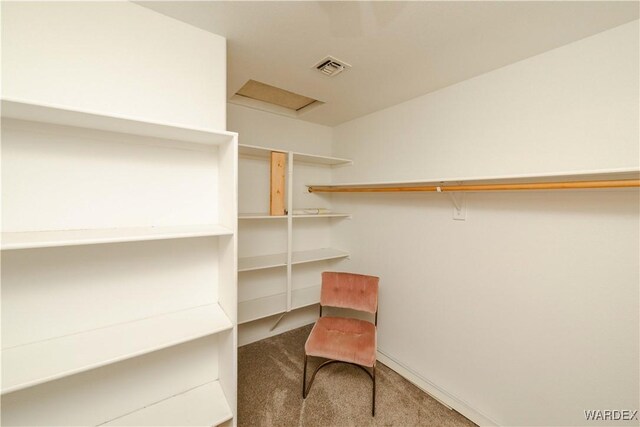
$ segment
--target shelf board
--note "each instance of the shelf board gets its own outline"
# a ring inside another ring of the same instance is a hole
[[[305,214],[293,215],[294,220],[295,219],[302,218],[302,219],[307,218],[347,218],[351,217],[351,213],[328,213],[326,214]]]
[[[287,253],[280,253],[278,254],[238,258],[238,272],[250,271],[269,268],[282,267],[287,265]]]
[[[327,156],[316,155],[297,152],[293,152],[293,157],[294,161],[298,161],[304,163],[329,166],[336,166],[349,165],[353,164],[352,160]],[[239,155],[241,156],[263,158],[268,158],[272,151],[283,153],[288,153],[289,151],[279,149],[241,144],[239,146]]]
[[[301,288],[292,290],[292,309],[296,309],[305,307],[316,304],[320,303],[320,295],[321,285],[317,285],[309,287]]]
[[[287,153],[287,151],[279,149],[256,146],[243,144],[238,144],[238,152],[239,156],[251,157],[264,158],[269,158],[271,152]]]
[[[233,328],[232,323],[218,304],[210,304],[192,308],[60,337],[4,349],[1,352],[3,377],[2,393],[8,393],[141,355]]]
[[[348,257],[350,254],[344,251],[332,248],[321,248],[323,249],[318,249],[303,251],[299,251],[293,252],[292,257],[292,265],[312,262],[335,259]]]
[[[287,301],[286,292],[277,294],[240,302],[238,308],[238,324],[246,323],[286,312],[286,307]],[[292,309],[297,309],[320,303],[320,285],[314,286],[292,290]]]
[[[394,181],[360,182],[333,184],[306,184],[307,187],[331,188],[336,189],[351,187],[355,188],[362,187],[373,187],[377,188],[396,187],[440,186],[455,185],[473,185],[496,184],[523,184],[527,183],[572,182],[603,180],[628,180],[640,178],[640,170],[636,168],[622,168],[618,169],[606,169],[537,174],[505,175],[497,176],[438,178],[418,180]]]
[[[245,213],[243,214],[239,214],[238,219],[241,220],[251,220],[274,219],[285,219],[289,217],[287,215],[283,215],[273,216],[268,214],[252,213]],[[351,214],[347,213],[329,213],[327,214],[304,214],[292,215],[292,219],[305,218],[344,218],[351,217]]]
[[[294,161],[298,161],[304,163],[317,164],[331,166],[341,166],[352,165],[353,161],[348,159],[325,156],[307,154],[295,152],[294,151],[293,156]]]
[[[101,229],[67,230],[22,232],[2,232],[2,250],[83,245],[156,240],[213,236],[232,235],[234,231],[219,225],[187,225],[185,226],[143,227],[129,228]]]
[[[287,265],[287,253],[275,254],[250,257],[243,257],[238,259],[238,272],[242,272],[263,269],[279,267],[283,267]],[[351,254],[347,252],[331,248],[318,249],[303,251],[297,251],[292,253],[292,265],[347,257]]]
[[[240,302],[238,306],[238,324],[246,323],[274,315],[286,312],[287,299],[286,292],[250,300]]]
[[[58,125],[78,127],[110,132],[114,132],[146,137],[208,145],[217,145],[229,142],[237,137],[237,133],[210,129],[186,127],[170,123],[164,123],[141,120],[135,117],[128,117],[113,115],[106,115],[89,111],[74,110],[59,106],[39,104],[8,99],[2,99],[2,117],[23,120],[33,121]]]
[[[215,426],[232,419],[233,415],[218,380],[197,387],[155,403],[101,425],[106,426]]]
[[[261,219],[286,219],[288,215],[271,215],[264,213],[243,213],[239,214],[238,219],[242,220]]]

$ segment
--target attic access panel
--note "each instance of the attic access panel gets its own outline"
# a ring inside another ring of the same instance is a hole
[[[318,101],[317,100],[266,84],[253,80],[249,80],[235,93],[237,95],[275,105],[295,111],[298,111]]]

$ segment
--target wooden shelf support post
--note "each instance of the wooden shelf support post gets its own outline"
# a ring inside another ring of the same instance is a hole
[[[281,216],[285,214],[285,176],[286,160],[287,154],[285,153],[273,151],[271,155],[270,186],[270,215],[275,216]]]

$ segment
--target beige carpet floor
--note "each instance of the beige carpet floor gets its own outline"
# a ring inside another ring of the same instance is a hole
[[[377,369],[377,388],[376,417],[371,417],[371,379],[357,367],[343,364],[330,365],[320,370],[305,401],[302,397],[303,347],[312,325],[310,325],[239,348],[238,360],[239,365],[238,406],[238,425],[242,427],[249,426],[328,426],[476,426],[457,412],[447,408],[387,367],[378,362]],[[308,376],[321,360],[314,361],[309,361]]]

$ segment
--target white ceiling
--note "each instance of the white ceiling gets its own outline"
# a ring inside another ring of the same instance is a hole
[[[282,2],[144,1],[139,4],[224,37],[228,38],[228,95],[229,99],[247,80],[252,79],[326,102],[301,116],[302,120],[333,126],[577,40],[636,19],[639,15],[639,2],[586,1],[525,2],[318,2],[314,1]],[[326,55],[332,55],[349,63],[354,67],[335,77],[327,77],[310,68]]]

